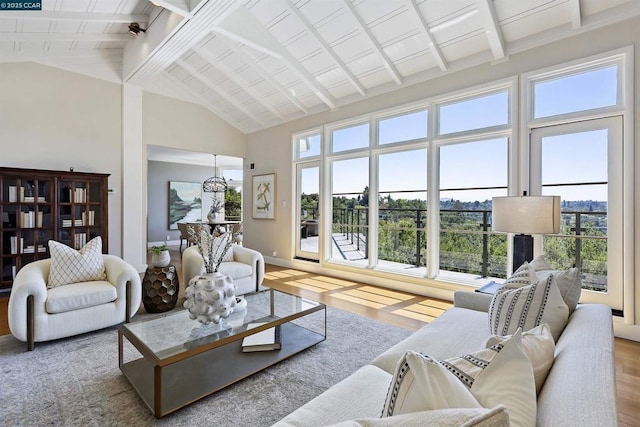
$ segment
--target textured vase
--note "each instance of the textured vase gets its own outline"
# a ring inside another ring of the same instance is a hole
[[[197,276],[190,280],[188,286],[185,291],[185,301],[183,305],[189,312],[189,317],[205,325],[212,323],[218,323],[223,319],[228,317],[234,310],[237,304],[235,296],[235,286],[231,278],[218,272]]]
[[[152,255],[150,263],[152,267],[165,267],[169,265],[171,260],[171,258],[168,250],[164,250],[158,254],[154,253]]]

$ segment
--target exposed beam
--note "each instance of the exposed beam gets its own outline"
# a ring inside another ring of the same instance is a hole
[[[251,96],[254,100],[262,105],[283,121],[285,119],[284,115],[276,108],[264,100],[264,97],[251,87],[247,82],[240,79],[234,71],[221,61],[214,57],[212,53],[203,48],[197,47],[191,49],[199,55],[209,63],[211,67],[215,68]]]
[[[104,13],[82,12],[48,11],[38,11],[38,13],[30,12],[21,12],[17,11],[8,13],[0,13],[0,20],[16,19],[37,20],[81,21],[93,22],[116,23],[129,23],[134,22],[145,23],[149,22],[149,16],[142,14],[120,14]]]
[[[155,5],[159,6],[183,17],[189,18],[193,16],[190,9],[190,5],[188,0],[154,0]]]
[[[190,75],[198,80],[208,87],[211,90],[223,98],[237,109],[241,111],[246,115],[262,126],[266,124],[265,123],[243,106],[230,94],[225,90],[223,90],[216,86],[214,82],[205,77],[197,70],[183,60],[177,60],[176,63],[187,71]]]
[[[235,8],[241,6],[241,0],[221,0],[211,1],[203,0],[198,2],[191,0],[193,17],[186,18],[170,11],[160,13],[143,37],[138,37],[126,46],[123,58],[123,78],[125,82],[139,85],[143,85],[145,80],[166,69],[167,65],[179,58],[200,40],[210,32],[209,28],[221,20]]]
[[[246,40],[250,40],[255,44],[261,45],[281,56],[281,61],[297,74],[301,81],[310,88],[312,92],[330,108],[334,109],[337,105],[335,98],[330,94],[328,90],[320,85],[312,74],[301,65],[298,59],[293,56],[286,48],[282,46],[268,30],[244,7],[239,7],[226,19],[220,25],[225,31],[223,34],[214,28],[213,32],[237,41],[238,39],[228,35],[232,33]]]
[[[262,44],[244,36],[242,36],[230,30],[220,26],[213,26],[211,29],[214,33],[225,36],[229,39],[251,47],[256,50],[266,54],[278,60],[282,60],[282,56],[281,54],[270,49]]]
[[[484,29],[493,55],[494,60],[497,60],[505,58],[504,42],[493,4],[492,0],[476,0],[476,4],[483,22]]]
[[[374,36],[367,26],[362,17],[360,16],[350,0],[342,0],[347,7],[347,9],[355,20],[361,32],[369,41],[374,50],[382,62],[384,67],[398,85],[402,85],[402,78],[388,57],[384,52],[380,44],[376,40]]]
[[[582,25],[582,16],[580,0],[570,0],[569,5],[571,17],[572,29],[579,29]]]
[[[413,11],[413,14],[418,21],[420,30],[427,39],[429,44],[429,48],[432,55],[442,71],[446,71],[448,67],[443,55],[429,28],[428,24],[425,18],[417,5],[415,0],[406,0],[410,11]]]
[[[82,49],[77,50],[51,51],[31,51],[9,52],[3,53],[0,57],[0,63],[25,62],[35,62],[57,60],[80,60],[83,62],[94,60],[107,60],[111,61],[118,60],[121,62],[123,49],[94,49],[92,50]]]
[[[304,24],[307,30],[316,40],[322,47],[324,52],[331,57],[336,65],[345,75],[351,84],[360,94],[364,96],[366,92],[366,90],[344,62],[335,52],[318,32],[314,26],[300,10],[293,4],[292,0],[285,0],[285,3],[291,12],[296,15],[299,20]]]
[[[239,55],[245,63],[251,67],[264,79],[274,87],[300,110],[306,114],[308,111],[306,107],[286,88],[269,73],[260,66],[258,62],[241,49],[237,47],[232,43],[228,42],[224,37],[216,37],[223,45],[234,53]]]
[[[124,41],[131,41],[133,37],[131,34],[115,33],[29,33],[8,33],[0,32],[0,41],[16,41],[34,42],[42,41],[44,42],[59,41],[92,42],[109,41],[117,42]]]
[[[245,129],[239,129],[236,120],[221,109],[217,108],[199,93],[192,88],[188,86],[182,82],[177,78],[166,71],[163,71],[161,74],[168,79],[180,87],[186,90],[203,105],[215,114],[233,126],[244,132],[245,132]]]

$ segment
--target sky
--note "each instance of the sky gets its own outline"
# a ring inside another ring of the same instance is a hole
[[[508,139],[505,137],[440,146],[440,189],[455,189],[441,193],[441,197],[470,201],[490,199],[492,195],[506,195],[506,190],[489,190],[459,191],[455,188],[507,186],[507,165]],[[541,140],[542,184],[573,184],[581,182],[607,182],[607,140],[609,131],[597,129],[567,131],[559,127],[555,136],[553,127]],[[533,116],[539,118],[618,104],[617,65],[608,65],[579,73],[535,82]],[[489,95],[439,106],[440,134],[445,135],[452,133],[508,124],[508,92],[501,91]],[[427,180],[427,155],[425,149],[389,154],[381,154],[379,158],[379,187],[382,195],[398,190],[425,190]],[[400,141],[427,137],[429,123],[426,110],[381,120],[378,125],[380,146]],[[360,194],[368,183],[369,168],[368,156],[333,162],[333,192]],[[369,123],[333,130],[333,152],[369,147]],[[555,186],[543,188],[543,194],[561,195],[562,200],[607,200],[606,185],[581,186],[568,185],[564,187]],[[318,173],[303,175],[303,192],[309,194],[318,192]],[[301,153],[302,158],[320,154],[320,135],[309,138],[310,149]],[[424,197],[423,192],[401,196],[409,198]]]

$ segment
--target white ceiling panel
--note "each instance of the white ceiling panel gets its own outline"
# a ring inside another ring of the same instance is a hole
[[[154,6],[147,0],[56,0],[43,2],[43,11],[36,11],[0,14],[0,62],[33,61],[106,80],[137,84],[149,91],[201,104],[243,132],[250,132],[298,118],[310,113],[329,109],[413,82],[436,77],[461,64],[507,58],[512,44],[518,51],[539,45],[540,41],[570,37],[585,24],[590,29],[640,15],[639,0],[491,0],[486,3],[475,0],[191,0],[181,2],[199,8],[196,14],[174,12]],[[128,33],[128,25],[136,21],[145,31],[135,36]],[[139,62],[127,65],[122,56],[128,49],[131,57],[140,58]],[[554,37],[541,37],[546,31]],[[430,48],[430,38],[436,45]]]

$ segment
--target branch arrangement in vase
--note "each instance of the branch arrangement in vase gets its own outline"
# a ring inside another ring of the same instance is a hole
[[[235,236],[228,232],[220,232],[219,227],[216,227],[213,232],[210,232],[208,227],[203,225],[197,232],[192,226],[187,226],[187,231],[197,246],[203,259],[206,273],[213,273],[217,272],[224,256],[234,242]]]

